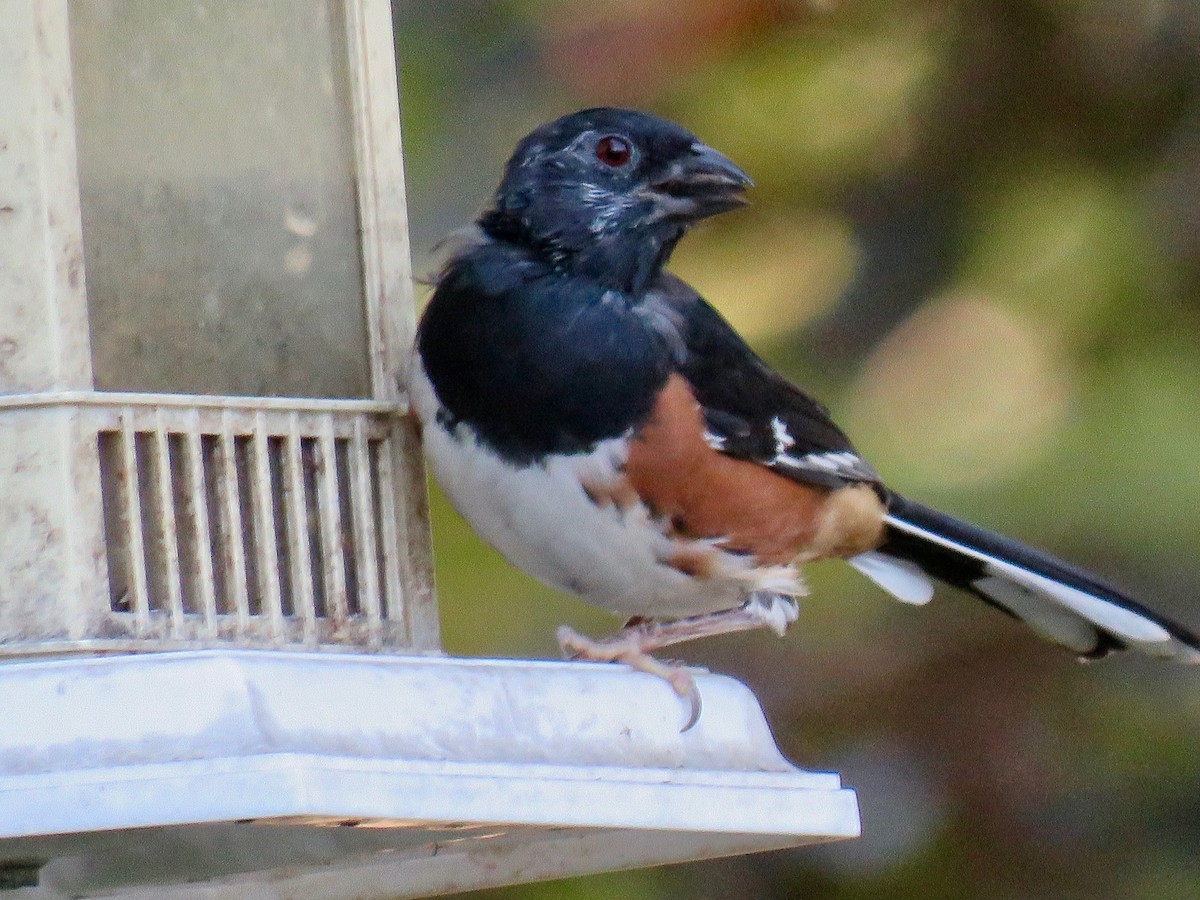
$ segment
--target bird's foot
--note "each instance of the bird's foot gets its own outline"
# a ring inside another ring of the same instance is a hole
[[[567,659],[603,662],[621,662],[636,670],[662,678],[688,705],[688,716],[680,732],[686,732],[696,724],[701,712],[701,697],[694,678],[682,664],[658,660],[645,651],[659,644],[654,640],[652,623],[646,619],[627,626],[611,638],[596,640],[582,635],[565,625],[557,629],[557,640]]]
[[[565,625],[558,628],[557,637],[564,654],[569,659],[605,662],[622,662],[636,669],[662,678],[683,698],[688,701],[690,715],[682,731],[690,729],[697,722],[701,709],[700,695],[694,679],[682,664],[663,662],[649,655],[649,651],[698,638],[767,627],[781,636],[798,614],[793,597],[760,590],[752,594],[742,606],[673,620],[663,621],[639,616],[632,619],[614,636],[601,640],[586,638]]]

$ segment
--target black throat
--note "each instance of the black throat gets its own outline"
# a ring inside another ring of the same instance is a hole
[[[686,232],[686,225],[675,222],[660,222],[599,232],[564,229],[543,234],[536,233],[519,213],[495,209],[481,215],[478,223],[483,232],[496,240],[524,250],[544,260],[546,264],[557,271],[591,281],[607,289],[616,290],[629,297],[640,297],[661,273],[678,242]]]

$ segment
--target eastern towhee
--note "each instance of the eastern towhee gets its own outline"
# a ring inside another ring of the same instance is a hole
[[[663,268],[677,242],[696,221],[743,205],[750,179],[728,159],[676,124],[630,110],[598,108],[572,114],[537,129],[517,145],[491,208],[478,220],[478,233],[446,264],[420,325],[410,391],[432,470],[450,501],[480,535],[519,568],[552,586],[631,620],[615,637],[594,642],[562,627],[558,640],[574,658],[623,661],[666,678],[699,711],[694,682],[684,669],[652,659],[648,651],[692,638],[765,626],[781,634],[797,615],[796,597],[804,592],[796,564],[839,556],[904,603],[923,604],[933,596],[932,577],[974,594],[1084,658],[1124,648],[1192,664],[1200,660],[1200,637],[1079,568],[903,498],[885,486],[820,404],[772,371],[701,296]]]

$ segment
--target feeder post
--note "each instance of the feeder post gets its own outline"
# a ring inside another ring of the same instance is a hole
[[[95,440],[82,432],[75,409],[44,400],[92,388],[66,0],[0,0],[0,149],[0,402],[21,406],[4,412],[4,427],[0,429],[0,528],[0,609],[0,643],[30,638],[70,640],[90,632],[92,624],[107,611],[108,597],[98,454]]]

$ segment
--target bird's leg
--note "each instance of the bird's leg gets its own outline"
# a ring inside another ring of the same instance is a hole
[[[612,637],[598,640],[581,635],[568,626],[559,626],[556,636],[564,654],[569,659],[602,662],[622,662],[634,669],[659,677],[666,681],[679,696],[689,703],[689,716],[681,731],[688,731],[699,718],[701,706],[699,691],[691,674],[680,665],[659,661],[644,650],[642,642],[646,629],[655,627],[658,623],[645,621],[636,625],[624,628]]]
[[[635,669],[663,678],[680,697],[688,701],[690,715],[682,731],[690,729],[698,720],[701,709],[700,695],[694,679],[682,665],[663,662],[651,656],[649,651],[694,639],[767,627],[781,634],[796,615],[795,603],[789,598],[777,595],[761,596],[755,594],[741,607],[667,621],[636,617],[612,637],[598,640],[582,636],[567,626],[559,626],[557,638],[564,654],[568,659],[604,662],[622,662]]]

